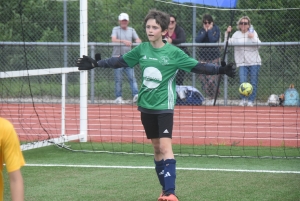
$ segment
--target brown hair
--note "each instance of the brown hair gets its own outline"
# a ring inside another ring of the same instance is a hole
[[[170,22],[170,18],[169,14],[163,12],[158,10],[153,9],[149,11],[144,20],[144,25],[146,25],[146,24],[149,19],[153,19],[156,20],[156,23],[161,26],[162,30],[163,31],[167,30]]]
[[[209,22],[214,22],[214,21],[211,15],[209,14],[204,14],[203,17],[202,22],[208,21]]]

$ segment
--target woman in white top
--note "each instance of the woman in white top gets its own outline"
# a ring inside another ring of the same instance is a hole
[[[232,43],[246,43],[242,46],[234,46],[234,56],[237,67],[239,67],[239,73],[240,83],[247,82],[248,74],[250,77],[250,82],[253,87],[253,91],[247,101],[245,96],[242,96],[242,99],[239,105],[242,106],[251,106],[252,108],[256,97],[259,70],[261,65],[261,58],[258,51],[260,41],[257,34],[254,30],[252,31],[248,29],[252,26],[250,18],[247,16],[243,16],[238,20],[237,25],[238,31],[235,32],[229,40],[229,44]],[[225,42],[228,36],[228,33],[232,31],[232,27],[230,25],[225,33]],[[247,46],[247,44],[251,43],[258,44],[255,46]]]

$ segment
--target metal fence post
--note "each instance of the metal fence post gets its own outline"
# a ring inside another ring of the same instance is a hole
[[[94,81],[95,73],[93,68],[91,71],[90,85],[91,83],[90,90],[90,95],[91,103],[94,104]],[[95,54],[95,46],[93,45],[91,45],[91,54],[90,54],[91,56]]]

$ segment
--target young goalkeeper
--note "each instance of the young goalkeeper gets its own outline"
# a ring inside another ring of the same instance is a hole
[[[20,169],[25,163],[20,147],[20,145],[18,137],[13,126],[10,122],[5,119],[0,117],[0,148],[1,146],[0,153],[0,170],[1,168],[0,177],[0,201],[4,200],[3,199],[4,186],[3,181],[3,176],[2,172],[3,168],[3,164],[6,164],[6,168],[9,176],[11,195],[11,201],[24,201],[24,189],[23,178]]]
[[[138,109],[141,113],[141,121],[145,130],[147,138],[151,140],[154,150],[154,157],[155,169],[160,183],[162,187],[162,192],[157,201],[178,201],[175,191],[176,167],[176,161],[173,154],[172,145],[173,114],[177,96],[175,88],[175,80],[176,74],[179,69],[189,72],[212,75],[217,74],[225,74],[230,77],[235,77],[235,67],[231,64],[227,65],[223,62],[222,66],[217,66],[213,64],[200,63],[196,60],[190,57],[177,47],[163,41],[162,38],[167,33],[170,18],[168,14],[157,10],[150,10],[145,18],[144,22],[149,42],[145,42],[141,44],[122,56],[101,60],[100,54],[96,54],[96,60],[86,56],[79,58],[76,65],[79,67],[79,70],[89,70],[95,67],[114,68],[135,66],[139,63],[142,70],[143,80],[139,93],[137,103]]]

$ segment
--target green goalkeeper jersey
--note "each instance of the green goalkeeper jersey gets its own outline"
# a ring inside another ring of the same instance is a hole
[[[134,66],[140,63],[140,68],[142,69],[143,81],[139,93],[137,105],[140,107],[151,110],[173,110],[175,105],[177,96],[176,91],[175,80],[178,69],[181,69],[188,72],[197,65],[198,61],[190,57],[177,47],[167,43],[161,48],[153,48],[149,42],[144,42],[127,53],[122,57],[129,66]]]

